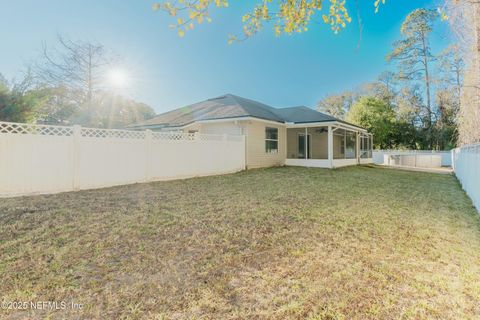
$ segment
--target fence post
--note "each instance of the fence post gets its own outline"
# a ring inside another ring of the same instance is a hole
[[[243,161],[243,168],[241,169],[246,170],[247,168],[247,138],[245,134],[243,135],[242,136],[243,148],[244,152]],[[285,153],[287,152],[286,150]]]
[[[456,147],[454,150],[453,148],[450,152],[451,161],[451,165],[454,173],[455,171],[455,157]]]
[[[145,181],[147,182],[154,177],[152,177],[151,167],[152,161],[152,131],[148,129],[145,132],[146,155],[145,174]]]
[[[72,184],[73,190],[76,191],[80,190],[80,145],[81,133],[82,129],[80,125],[74,125],[73,128],[73,155],[72,159],[73,163],[73,175],[72,180],[73,178]]]

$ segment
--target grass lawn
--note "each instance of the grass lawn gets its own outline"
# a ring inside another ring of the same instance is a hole
[[[471,203],[453,176],[392,170],[372,167],[352,167],[335,170],[285,167],[254,170],[231,175],[135,185],[46,196],[0,199],[0,295],[4,301],[63,301],[83,304],[82,310],[0,310],[0,318],[36,318],[161,319],[480,319],[480,220]]]

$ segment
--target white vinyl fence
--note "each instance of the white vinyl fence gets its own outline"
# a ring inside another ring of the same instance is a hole
[[[456,176],[460,182],[463,188],[472,200],[476,208],[480,213],[480,143],[478,144],[466,145],[453,150],[451,154],[452,160],[452,165]]]
[[[441,156],[441,166],[446,166],[448,167],[452,165],[451,160],[451,151],[421,150],[373,150],[373,162],[376,164],[384,164],[384,155],[437,155]]]
[[[245,137],[240,135],[193,134],[174,132],[159,132],[85,128],[78,126],[69,127],[0,122],[0,196],[9,196],[59,192],[104,187],[150,181],[174,179],[236,172],[245,169]]]

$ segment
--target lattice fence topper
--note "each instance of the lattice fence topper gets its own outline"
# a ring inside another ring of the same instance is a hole
[[[82,128],[81,133],[82,137],[103,138],[109,138],[132,139],[145,139],[145,131],[136,131],[128,130],[110,129],[88,128]]]
[[[76,131],[75,126],[60,126],[22,123],[0,122],[0,134],[27,134],[51,136],[74,136]],[[172,132],[151,132],[150,135],[153,140],[176,141],[223,141],[242,142],[244,138],[242,135],[214,134],[186,133],[176,131]],[[106,138],[129,139],[148,139],[147,131],[123,130],[117,129],[86,128],[78,126],[81,137],[92,138]]]
[[[4,122],[0,122],[0,133],[13,134],[32,134],[37,135],[60,136],[73,136],[73,127],[63,126],[57,126],[34,124],[20,123]]]
[[[195,140],[195,134],[193,133],[173,132],[152,132],[152,138],[155,140],[164,140],[183,141],[181,140],[191,141]]]

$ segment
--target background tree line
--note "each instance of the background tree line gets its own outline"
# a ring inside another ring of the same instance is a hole
[[[448,14],[451,28],[456,37],[460,53],[465,61],[464,81],[461,90],[461,106],[459,114],[458,128],[459,136],[459,144],[480,143],[480,0],[445,0],[445,9]]]
[[[416,10],[409,15],[401,29],[403,39],[397,42],[389,59],[397,62],[394,79],[399,81],[392,87],[388,87],[388,100],[383,96],[377,96],[377,88],[386,85],[382,80],[372,83],[373,91],[357,90],[327,97],[319,103],[319,109],[341,117],[349,116],[351,121],[360,122],[367,117],[358,118],[363,105],[376,104],[369,111],[389,109],[386,115],[388,119],[382,119],[378,128],[372,124],[363,124],[377,133],[377,147],[398,147],[447,149],[456,145],[480,142],[480,0],[441,0],[436,3],[436,10]],[[336,33],[347,26],[352,20],[348,5],[357,8],[358,23],[361,25],[358,3],[350,0],[340,1],[312,0],[293,1],[285,0],[265,1],[255,0],[251,11],[241,17],[243,24],[243,34],[230,36],[229,43],[249,38],[260,32],[268,24],[272,25],[276,35],[306,32],[313,22],[317,23],[315,15],[320,14],[323,21]],[[210,12],[212,7],[227,8],[230,0],[181,1],[175,2],[161,0],[153,4],[152,9],[167,12],[175,22],[170,26],[178,31],[179,36],[183,37],[185,33],[204,21],[211,22]],[[442,54],[433,54],[427,40],[431,30],[431,21],[440,17],[444,20],[449,20],[451,28],[456,37],[457,44]],[[377,13],[383,5],[388,5],[385,0],[371,0]],[[354,113],[348,114],[354,104]],[[419,140],[412,141],[412,136]]]
[[[18,122],[34,122],[44,124],[78,124],[91,127],[110,128],[117,128],[153,117],[155,113],[151,107],[123,96],[108,84],[108,72],[115,64],[114,59],[106,53],[105,49],[101,44],[79,41],[74,41],[59,35],[56,47],[44,47],[41,56],[33,63],[29,65],[21,80],[8,81],[0,75],[0,120]]]
[[[354,90],[328,96],[319,102],[317,109],[365,127],[374,134],[375,148],[435,149],[442,150],[456,147],[458,134],[457,127],[464,73],[464,62],[457,45],[451,45],[442,52],[434,53],[430,47],[429,38],[439,14],[436,10],[418,9],[409,14],[401,26],[401,39],[395,42],[391,52],[386,58],[393,65],[393,71],[387,71],[381,74],[375,82],[365,84]]]

